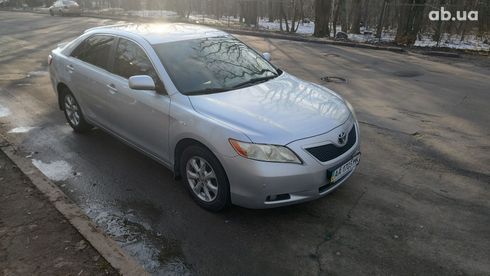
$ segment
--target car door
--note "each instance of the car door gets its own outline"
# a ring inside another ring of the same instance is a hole
[[[169,158],[168,141],[170,98],[164,91],[162,82],[155,70],[153,65],[143,48],[135,42],[120,37],[114,51],[113,76],[108,84],[113,87],[117,91],[111,95],[111,105],[112,121],[111,128],[125,139],[147,152],[168,163]],[[147,75],[153,78],[160,92],[149,90],[134,90],[129,88],[128,81],[130,77],[137,75]]]
[[[66,69],[71,75],[72,84],[70,88],[74,91],[76,97],[86,117],[91,121],[93,121],[103,126],[108,126],[111,121],[111,117],[110,110],[112,106],[110,101],[113,99],[110,96],[115,92],[112,87],[107,86],[108,80],[112,75],[110,72],[110,57],[113,53],[116,38],[108,35],[93,35],[85,40],[75,48],[70,57]]]

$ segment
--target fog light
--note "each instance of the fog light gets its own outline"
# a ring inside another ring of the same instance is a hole
[[[290,199],[292,197],[288,194],[281,194],[277,195],[271,195],[267,196],[266,201],[266,202],[270,202],[286,200]]]

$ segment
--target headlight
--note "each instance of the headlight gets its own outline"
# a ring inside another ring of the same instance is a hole
[[[302,164],[301,160],[289,149],[287,147],[274,145],[262,144],[257,144],[239,141],[233,139],[229,139],[229,141],[232,146],[239,155],[246,158],[262,161],[276,162],[289,163],[295,163]]]
[[[354,118],[354,119],[358,120],[357,119],[354,108],[353,107],[347,100],[344,100],[345,103],[348,108],[352,114]]]

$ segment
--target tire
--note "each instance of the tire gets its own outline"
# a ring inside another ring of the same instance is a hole
[[[50,15],[53,16],[54,16],[54,12],[51,10],[49,10]]]
[[[197,145],[191,145],[183,151],[180,161],[180,170],[184,184],[189,193],[197,204],[210,211],[217,212],[226,209],[231,205],[229,183],[225,172],[219,161],[210,150],[204,147]],[[214,172],[214,177],[211,173]]]
[[[79,105],[73,94],[70,92],[65,92],[62,97],[62,103],[65,116],[66,120],[76,133],[84,133],[89,131],[94,127],[86,121]]]

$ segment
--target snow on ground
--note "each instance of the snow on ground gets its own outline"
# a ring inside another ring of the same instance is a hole
[[[15,128],[14,128],[8,131],[8,133],[24,133],[28,132],[36,127],[17,127]]]
[[[127,14],[131,16],[149,17],[153,18],[170,17],[177,17],[178,15],[177,13],[173,11],[163,10],[140,10],[136,11],[128,11]]]
[[[259,20],[259,25],[261,29],[275,31],[280,31],[280,23],[277,21],[273,22],[269,22],[267,18],[262,18],[260,19]],[[300,21],[297,31],[297,33],[302,34],[313,34],[314,30],[314,22],[305,23],[301,22]],[[286,29],[285,22],[283,22],[283,30],[285,30]],[[288,23],[291,28],[291,26],[292,22],[290,20]]]
[[[10,109],[1,105],[0,106],[0,117],[5,117],[10,115],[11,114]]]
[[[67,179],[72,176],[73,176],[73,173],[72,166],[65,161],[54,161],[49,163],[45,163],[39,160],[33,159],[32,161],[33,165],[39,169],[46,176],[53,181],[62,181]]]
[[[470,35],[466,36],[462,42],[459,35],[448,36],[448,34],[444,34],[438,46],[437,46],[437,42],[432,40],[431,35],[422,35],[422,37],[416,41],[415,46],[423,47],[445,47],[455,49],[471,50],[486,51],[490,51],[490,44],[484,43],[474,35]]]

